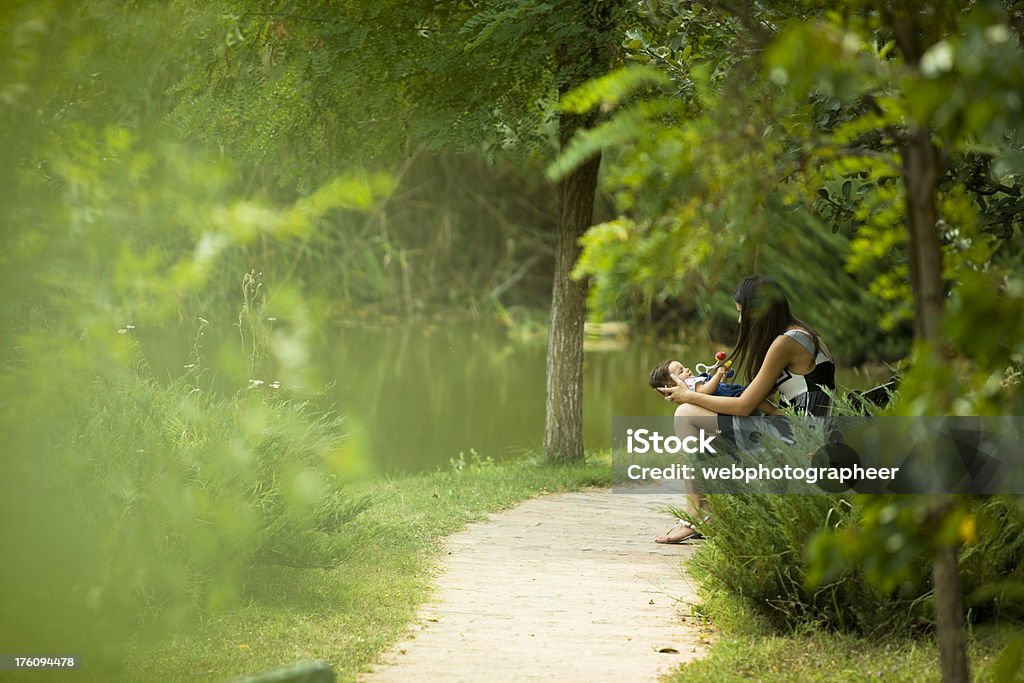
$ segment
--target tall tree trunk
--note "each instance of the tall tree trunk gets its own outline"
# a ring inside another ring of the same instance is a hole
[[[945,290],[942,278],[942,252],[937,228],[938,216],[936,202],[937,185],[940,172],[938,153],[928,122],[919,122],[908,131],[902,151],[903,173],[906,196],[906,215],[909,238],[910,271],[915,310],[915,337],[934,343],[939,342],[939,323],[945,300]],[[939,542],[935,549],[932,571],[936,620],[936,638],[939,651],[942,680],[946,683],[968,683],[969,676],[963,600],[958,583],[957,550],[955,544]],[[917,2],[894,2],[891,17],[895,40],[908,65],[917,69],[924,49]],[[931,507],[931,516],[940,522],[951,512],[952,504],[947,501],[935,501]]]
[[[573,280],[570,275],[581,253],[579,240],[592,223],[601,156],[599,152],[561,179],[559,183],[560,209],[547,358],[545,451],[547,462],[571,462],[583,459],[583,331],[586,308],[587,282]],[[559,70],[573,75],[559,86],[560,98],[588,78],[603,74],[614,61],[620,40],[616,27],[628,4],[627,0],[618,0],[596,3],[589,0],[574,0],[565,6],[572,9],[573,16],[590,27],[593,39],[589,46],[589,55],[583,60],[565,61],[565,56],[574,51],[566,49],[556,56]],[[559,125],[559,148],[564,150],[577,131],[592,127],[597,117],[596,110],[583,115],[563,113]]]
[[[964,625],[964,605],[958,582],[958,571],[957,550],[954,544],[940,544],[935,551],[932,570],[936,624],[936,637],[940,658],[940,669],[944,683],[967,683],[969,679],[969,666],[966,637]],[[940,503],[933,508],[933,514],[941,519],[949,515],[952,505]]]
[[[565,462],[581,460],[584,456],[582,420],[583,378],[583,331],[586,303],[586,282],[573,280],[570,275],[581,252],[579,239],[592,223],[598,172],[601,156],[597,155],[563,178],[559,185],[560,209],[547,359],[545,452],[548,462]],[[591,126],[593,119],[567,115],[561,120],[560,139],[563,149],[579,128]]]
[[[945,290],[942,278],[942,253],[937,228],[936,191],[939,174],[938,154],[929,128],[921,127],[909,132],[903,151],[903,168],[909,236],[910,270],[915,310],[915,330],[917,338],[939,344],[939,323],[945,300]],[[936,638],[940,656],[940,667],[944,683],[968,683],[969,675],[963,601],[958,582],[958,564],[955,544],[940,543],[936,548],[933,560],[932,573],[936,619]],[[949,502],[937,502],[932,505],[931,515],[941,520],[952,510]]]
[[[910,272],[914,297],[916,337],[937,342],[939,321],[944,306],[945,290],[942,278],[942,253],[937,227],[936,191],[939,174],[938,153],[932,138],[931,130],[923,125],[909,131],[903,149],[903,172],[906,196],[906,213],[909,235]]]

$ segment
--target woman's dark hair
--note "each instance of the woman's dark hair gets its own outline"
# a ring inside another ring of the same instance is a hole
[[[778,284],[771,277],[760,275],[746,277],[737,287],[732,298],[741,308],[739,337],[732,354],[736,366],[751,381],[759,371],[770,346],[777,337],[785,333],[789,327],[794,325],[807,329],[815,344],[813,356],[817,357],[820,343],[818,335],[807,325],[792,315],[786,295]]]

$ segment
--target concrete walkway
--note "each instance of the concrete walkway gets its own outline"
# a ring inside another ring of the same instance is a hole
[[[373,672],[359,677],[363,683],[425,681],[465,682],[524,681],[654,681],[680,664],[703,655],[701,632],[690,606],[697,602],[693,583],[683,574],[683,560],[693,552],[694,545],[664,546],[651,540],[671,527],[672,518],[659,509],[683,503],[678,495],[622,494],[603,489],[551,495],[526,502],[450,537],[444,566],[436,580],[437,590],[434,600],[423,608],[409,636],[384,656]]]

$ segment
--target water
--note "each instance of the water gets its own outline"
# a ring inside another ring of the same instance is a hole
[[[451,459],[491,458],[497,461],[542,449],[544,429],[546,339],[543,332],[510,335],[498,322],[457,323],[395,323],[370,328],[339,324],[320,331],[309,350],[310,371],[302,382],[282,376],[264,376],[265,386],[278,379],[285,387],[306,384],[299,396],[345,416],[351,457],[376,472],[416,472],[448,466]],[[610,449],[613,416],[661,415],[673,409],[646,383],[650,370],[660,361],[675,357],[691,367],[699,362],[711,363],[718,347],[684,348],[664,340],[632,339],[618,338],[589,339],[584,359],[584,444],[588,450]],[[245,389],[248,376],[236,328],[228,322],[207,328],[203,344],[209,357],[219,360],[215,386],[226,393]],[[144,335],[143,348],[157,376],[175,376],[187,362],[196,336],[192,333]],[[886,375],[840,371],[839,383],[848,388],[866,388]]]
[[[462,452],[469,459],[473,450],[482,458],[502,459],[542,448],[544,426],[546,341],[541,338],[526,343],[514,341],[497,325],[476,324],[451,326],[409,325],[380,329],[342,328],[333,336],[330,347],[313,356],[321,358],[323,375],[336,382],[326,393],[338,411],[346,415],[362,446],[383,471],[418,471],[447,465]],[[610,449],[613,416],[663,414],[672,409],[646,382],[651,368],[665,358],[679,358],[688,365],[713,362],[714,349],[687,350],[663,341],[642,339],[626,343],[595,340],[588,344],[584,364],[584,440],[587,450]],[[847,371],[840,373],[839,383],[850,388],[870,387],[879,376]]]
[[[447,464],[462,453],[469,457],[472,449],[483,458],[501,459],[542,447],[545,398],[545,341],[524,344],[512,341],[500,329],[481,326],[446,327],[408,326],[386,330],[342,329],[338,344],[324,355],[328,372],[337,382],[328,392],[338,409],[362,430],[379,466],[385,469],[420,470]],[[646,385],[646,374],[657,350],[648,345],[621,352],[589,352],[585,358],[584,428],[586,448],[607,448],[610,443],[612,414],[637,414],[666,408]]]

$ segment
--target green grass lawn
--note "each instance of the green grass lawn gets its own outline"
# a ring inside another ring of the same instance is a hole
[[[808,626],[785,634],[776,633],[761,619],[744,610],[737,602],[721,594],[716,596],[713,611],[720,620],[710,628],[711,646],[705,658],[682,666],[665,679],[665,683],[736,683],[754,681],[769,683],[844,683],[878,681],[889,683],[928,683],[941,681],[938,654],[933,638],[925,634],[898,636],[892,634],[873,636],[847,634]],[[969,655],[973,681],[1019,681],[1024,679],[1011,674],[1000,677],[996,674],[1004,647],[1021,633],[1014,624],[978,626],[970,632]]]
[[[724,637],[713,645],[707,657],[682,667],[668,681],[672,683],[699,681],[713,683],[734,683],[742,681],[821,683],[842,683],[876,681],[890,683],[939,681],[938,655],[932,640],[928,638],[910,639],[885,638],[880,640],[850,635],[810,630],[787,635],[749,635]],[[992,671],[1000,653],[1000,644],[1006,640],[1006,635],[984,635],[973,640],[970,653],[973,678],[979,681],[995,680]]]
[[[134,643],[127,665],[127,679],[159,681],[218,681],[265,671],[304,660],[322,660],[330,663],[341,681],[353,681],[358,672],[366,670],[381,650],[396,641],[415,616],[416,608],[430,595],[432,571],[438,564],[442,538],[473,521],[535,495],[610,483],[608,462],[555,467],[525,462],[498,465],[463,463],[464,467],[423,475],[373,480],[350,488],[352,497],[370,495],[371,504],[350,526],[351,550],[344,564],[330,570],[271,567],[259,569],[244,591],[244,605],[198,623],[187,633],[157,641]]]

